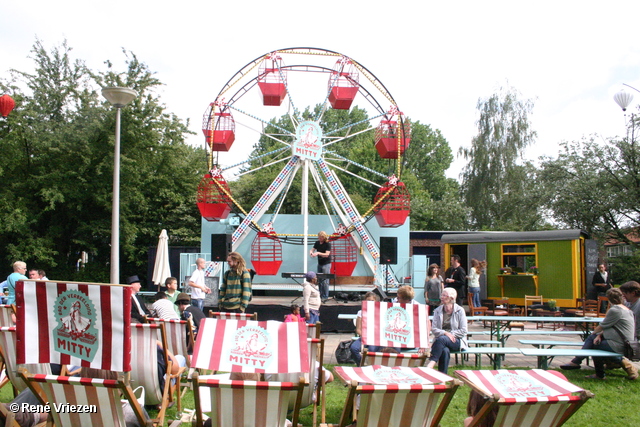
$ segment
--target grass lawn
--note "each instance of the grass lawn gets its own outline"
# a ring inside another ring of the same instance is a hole
[[[632,381],[626,380],[626,374],[621,369],[608,371],[606,380],[602,381],[586,379],[583,376],[594,372],[588,369],[563,372],[569,381],[594,393],[595,397],[587,402],[565,425],[576,427],[615,427],[640,426],[640,413],[637,409],[637,397],[640,393],[640,380]],[[441,427],[460,427],[466,415],[466,405],[470,389],[463,385],[458,389],[441,422]],[[331,423],[338,423],[346,396],[347,389],[337,380],[327,385],[326,420]],[[300,421],[304,426],[312,426],[312,411],[310,407],[302,409]],[[13,398],[11,388],[7,386],[0,390],[0,401],[8,402]],[[194,408],[193,392],[188,392],[182,400],[184,408]],[[178,416],[175,406],[167,410],[165,426]],[[460,366],[451,366],[449,372],[452,376],[454,370],[469,368]],[[191,424],[183,423],[185,427]],[[331,364],[326,367],[332,368]],[[152,416],[156,415],[151,411]]]

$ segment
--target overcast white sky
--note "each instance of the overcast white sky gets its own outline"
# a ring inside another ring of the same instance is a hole
[[[527,156],[556,155],[559,141],[576,140],[595,133],[607,138],[624,132],[624,117],[611,98],[626,83],[640,89],[640,38],[637,33],[640,1],[522,1],[392,2],[351,0],[314,2],[296,1],[150,1],[144,0],[99,2],[74,0],[0,2],[0,77],[8,77],[8,69],[31,71],[34,63],[27,56],[37,36],[48,49],[67,40],[75,58],[82,59],[93,69],[102,69],[107,58],[125,70],[122,48],[132,51],[166,84],[161,95],[168,111],[191,120],[191,129],[198,134],[188,141],[202,145],[201,120],[203,112],[229,78],[247,62],[272,50],[306,45],[340,52],[363,64],[383,82],[407,116],[441,130],[456,154],[459,146],[468,146],[476,132],[477,98],[489,96],[507,80],[527,98],[537,98],[532,120],[539,139]],[[457,178],[463,162],[459,158],[447,174]],[[634,106],[638,104],[640,93],[635,93]]]

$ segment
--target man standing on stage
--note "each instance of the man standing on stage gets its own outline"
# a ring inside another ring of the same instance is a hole
[[[459,255],[455,254],[451,257],[451,266],[447,270],[445,274],[445,287],[451,287],[455,289],[457,293],[456,303],[459,305],[462,305],[463,296],[467,294],[463,291],[465,291],[466,279],[466,273],[464,269],[460,266],[461,259]]]
[[[310,252],[311,257],[317,257],[318,261],[317,270],[318,273],[329,274],[331,269],[331,245],[328,239],[327,233],[323,231],[318,233],[318,238]],[[329,279],[321,279],[319,283],[320,296],[323,303],[329,298]]]

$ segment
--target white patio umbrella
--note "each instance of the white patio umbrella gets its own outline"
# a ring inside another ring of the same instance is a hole
[[[166,230],[164,229],[160,233],[156,254],[152,279],[153,283],[159,287],[164,284],[165,279],[171,276],[169,261],[168,236]]]

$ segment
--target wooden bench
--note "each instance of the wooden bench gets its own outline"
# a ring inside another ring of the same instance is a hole
[[[537,348],[535,349],[520,349],[521,353],[526,356],[536,356],[538,359],[537,367],[540,369],[548,369],[548,365],[552,361],[554,357],[559,356],[586,357],[610,357],[610,358],[623,356],[620,354],[601,350],[587,349],[547,349]]]
[[[502,346],[502,342],[497,340],[467,340],[467,344],[471,346],[479,347],[490,346],[490,347],[497,346]],[[468,359],[468,354],[464,354],[464,352],[454,352],[456,365],[458,362],[458,354],[461,354],[463,361]]]
[[[481,369],[481,359],[482,355],[487,355],[493,365],[493,369],[500,369],[502,360],[506,354],[521,354],[521,350],[517,348],[499,347],[470,347],[459,352],[452,352],[463,355],[475,354],[476,360],[476,368]]]
[[[525,331],[513,331],[505,332],[501,335],[504,343],[511,335],[579,335],[584,337],[584,333],[581,331],[561,331],[555,330],[557,331],[543,330],[529,330]]]
[[[568,341],[536,340],[528,340],[519,340],[520,344],[528,345],[532,345],[537,348],[546,349],[544,348],[550,349],[556,346],[577,346],[582,347],[583,343],[575,341]]]

